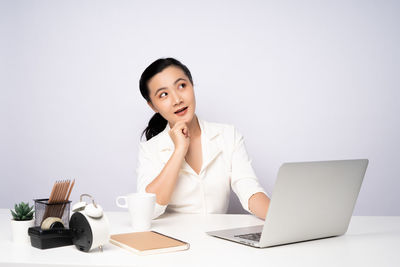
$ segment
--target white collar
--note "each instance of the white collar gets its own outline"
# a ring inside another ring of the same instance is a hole
[[[168,123],[163,131],[159,133],[159,140],[160,138],[159,145],[159,149],[160,151],[167,150],[172,150],[174,149],[174,145],[172,140],[169,135],[170,127],[169,123]],[[211,126],[209,122],[204,121],[199,118],[198,119],[199,124],[201,131],[201,135],[205,134],[204,135],[208,140],[212,140],[215,137],[220,134],[221,129],[214,127]]]
[[[201,137],[203,160],[201,172],[212,162],[214,158],[218,156],[222,151],[222,149],[217,137],[220,136],[221,131],[221,127],[216,127],[211,123],[198,119],[201,130]],[[168,123],[166,127],[158,136],[158,143],[159,151],[161,159],[164,164],[168,161],[172,154],[174,150],[174,145],[172,140],[169,135],[170,127]],[[195,174],[195,173],[188,164],[184,161],[182,168],[186,171]]]

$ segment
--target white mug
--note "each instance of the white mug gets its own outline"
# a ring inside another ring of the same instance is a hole
[[[151,226],[151,222],[153,215],[155,207],[156,195],[152,193],[132,193],[125,196],[118,196],[116,199],[116,206],[123,208],[128,208],[131,219],[132,226],[134,231],[146,231],[150,230]],[[123,204],[120,203],[120,200],[124,200]]]

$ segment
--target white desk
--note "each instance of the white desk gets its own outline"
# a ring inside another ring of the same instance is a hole
[[[253,266],[381,266],[400,266],[400,217],[353,217],[347,234],[343,236],[270,248],[258,249],[219,239],[205,235],[206,231],[232,227],[238,227],[262,224],[262,221],[250,215],[229,215],[225,214],[207,215],[165,214],[159,219],[153,221],[153,230],[172,236],[190,243],[191,247],[186,251],[144,256],[139,256],[108,243],[101,254],[98,250],[88,253],[78,251],[75,246],[71,246],[42,250],[28,246],[22,246],[11,243],[10,218],[9,210],[0,209],[0,266],[126,266]],[[107,212],[110,221],[112,234],[130,231],[128,212]]]

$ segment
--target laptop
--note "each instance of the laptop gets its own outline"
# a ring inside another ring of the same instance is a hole
[[[344,160],[311,162],[285,163],[280,167],[264,225],[207,232],[209,235],[255,247],[262,248],[343,235],[347,231],[353,211],[368,164],[368,159],[357,159],[355,160]]]

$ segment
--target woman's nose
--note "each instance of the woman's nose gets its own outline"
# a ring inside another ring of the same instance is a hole
[[[171,93],[173,94],[174,105],[178,105],[182,102],[182,98],[180,94],[179,93],[175,91],[176,92]]]

